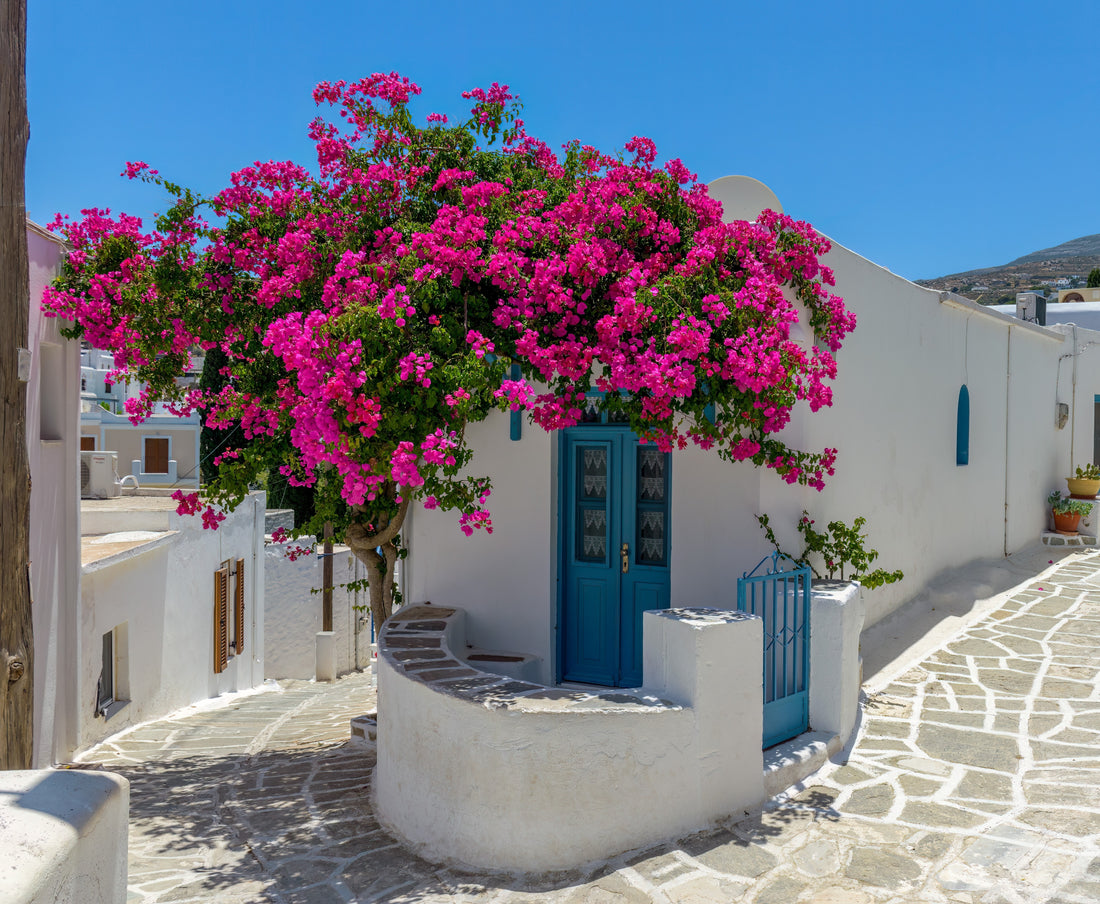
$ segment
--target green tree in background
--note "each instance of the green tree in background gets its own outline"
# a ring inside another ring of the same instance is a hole
[[[1088,288],[1100,288],[1100,268],[1093,268],[1088,275],[1086,286]]]

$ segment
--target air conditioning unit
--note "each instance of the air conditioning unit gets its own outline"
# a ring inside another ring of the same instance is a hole
[[[117,453],[109,451],[80,451],[80,468],[81,498],[110,498],[120,495],[119,479],[117,473]]]
[[[1019,292],[1016,296],[1016,317],[1021,320],[1036,323],[1040,325],[1045,325],[1046,317],[1046,304],[1047,300],[1044,295],[1034,292]]]

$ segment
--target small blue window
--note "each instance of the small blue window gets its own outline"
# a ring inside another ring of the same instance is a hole
[[[969,432],[970,410],[969,393],[965,383],[960,390],[958,399],[957,418],[956,463],[960,466],[967,465],[969,458]]]
[[[522,413],[518,410],[510,412],[510,441],[520,441],[522,434]],[[522,377],[522,372],[519,364],[512,364],[510,370],[509,379],[513,381],[519,381]]]

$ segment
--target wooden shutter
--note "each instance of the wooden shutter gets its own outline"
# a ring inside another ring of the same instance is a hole
[[[228,562],[214,572],[214,673],[220,673],[225,670],[228,664],[229,644],[229,569]]]
[[[244,559],[238,559],[236,565],[236,578],[234,588],[234,622],[235,652],[239,655],[244,652],[245,644],[245,564]]]
[[[95,451],[95,436],[83,435],[80,438],[80,451]]]
[[[146,438],[144,442],[145,448],[145,472],[151,474],[167,474],[169,469],[169,440],[165,438]]]

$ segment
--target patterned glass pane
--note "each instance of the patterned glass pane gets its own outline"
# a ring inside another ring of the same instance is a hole
[[[580,424],[599,424],[601,421],[601,413],[599,409],[599,399],[596,397],[590,397],[585,400],[585,404],[582,410]]]
[[[591,560],[605,560],[607,551],[607,521],[606,512],[601,509],[581,509],[581,518],[580,547],[578,554],[579,558]]]
[[[664,563],[665,553],[666,523],[666,515],[664,511],[644,511],[638,511],[638,545],[637,558],[639,563],[659,565]]]
[[[607,498],[608,461],[608,452],[606,448],[582,448],[581,475],[582,479],[581,494],[585,500],[603,500]]]
[[[640,501],[644,503],[664,503],[666,494],[666,455],[655,448],[643,446],[638,448],[638,496]]]

